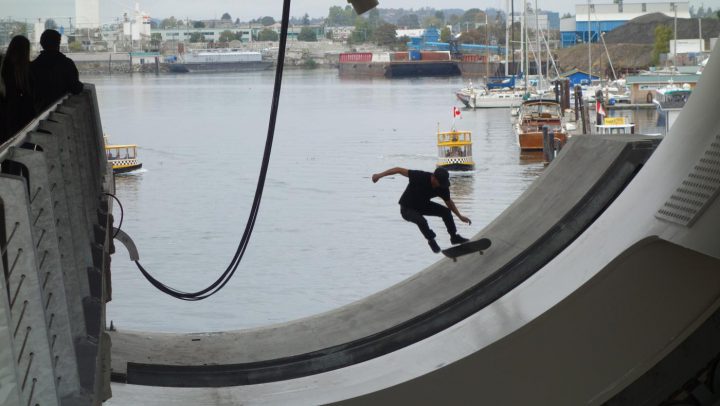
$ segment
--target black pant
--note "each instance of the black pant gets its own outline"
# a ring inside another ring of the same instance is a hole
[[[427,221],[423,216],[432,216],[441,217],[446,227],[448,232],[451,236],[456,234],[457,230],[456,226],[454,222],[451,210],[440,204],[434,202],[430,202],[426,207],[420,209],[401,206],[401,215],[405,220],[416,224],[426,239],[433,239],[437,236],[430,228]]]

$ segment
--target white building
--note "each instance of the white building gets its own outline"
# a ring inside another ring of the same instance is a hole
[[[697,53],[701,53],[706,51],[704,48],[705,43],[704,39],[680,39],[676,40],[672,39],[669,42],[669,48],[670,54],[680,54]]]
[[[136,4],[135,9],[131,16],[125,15],[123,25],[123,34],[135,41],[141,40],[143,38],[149,38],[151,34],[151,20],[149,15],[145,11],[140,11],[139,4]]]
[[[609,32],[635,18],[652,13],[661,13],[669,17],[690,18],[689,3],[685,2],[663,2],[631,3],[587,4],[587,2],[575,4],[575,22],[574,27],[571,21],[562,21],[561,28],[562,47],[572,46],[578,43],[597,42],[601,32]]]
[[[75,0],[75,27],[79,29],[95,29],[100,28],[100,0]]]

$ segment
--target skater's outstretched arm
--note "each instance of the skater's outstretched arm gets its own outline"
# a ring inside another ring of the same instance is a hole
[[[466,217],[461,214],[452,200],[453,199],[448,199],[443,201],[445,202],[445,203],[450,210],[462,221],[468,224],[471,224],[471,220],[467,217]]]
[[[386,176],[398,174],[408,177],[408,169],[399,167],[394,167],[383,172],[375,174],[372,175],[372,179],[373,183],[375,183],[380,179]]]

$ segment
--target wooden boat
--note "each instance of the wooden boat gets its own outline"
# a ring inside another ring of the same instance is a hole
[[[114,145],[108,144],[108,138],[106,135],[105,140],[105,151],[108,162],[112,165],[113,173],[115,174],[131,172],[142,168],[142,164],[137,157],[137,144],[130,144]]]
[[[438,157],[437,167],[442,167],[450,171],[469,171],[474,169],[474,164],[472,156],[472,140],[470,131],[438,131],[437,135]]]
[[[532,99],[524,102],[520,107],[517,120],[515,124],[515,132],[517,136],[519,144],[522,150],[543,150],[543,127],[548,127],[548,131],[554,134],[554,139],[562,145],[567,141],[568,136],[564,125],[561,107],[559,103],[553,100],[543,99]]]

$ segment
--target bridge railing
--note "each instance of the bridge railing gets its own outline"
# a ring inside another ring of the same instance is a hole
[[[109,397],[110,341],[105,332],[105,304],[111,297],[109,270],[112,225],[111,204],[104,192],[113,192],[112,171],[108,170],[103,145],[102,130],[94,87],[87,86],[81,94],[68,97],[53,106],[0,147],[0,267],[3,273],[0,279],[0,372],[0,404],[40,405],[82,405],[99,404]]]

